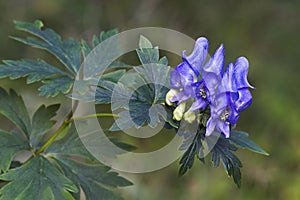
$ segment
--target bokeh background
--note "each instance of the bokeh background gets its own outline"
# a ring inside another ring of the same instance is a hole
[[[50,60],[54,58],[41,51],[33,50],[8,38],[8,35],[22,35],[14,29],[12,19],[28,21],[39,19],[43,20],[46,26],[55,30],[65,38],[72,37],[78,39],[83,38],[88,39],[94,33],[117,27],[121,31],[133,28],[150,26],[170,28],[186,34],[195,39],[200,36],[206,36],[210,41],[210,54],[215,50],[220,43],[224,43],[227,62],[232,62],[239,56],[244,55],[250,60],[249,80],[257,88],[253,93],[253,105],[243,113],[237,127],[250,133],[252,138],[271,154],[268,158],[245,150],[239,150],[238,154],[244,165],[242,172],[243,176],[241,189],[237,189],[232,180],[227,176],[222,168],[213,168],[208,161],[205,166],[199,162],[195,162],[194,167],[183,177],[177,177],[178,162],[161,170],[152,173],[136,175],[128,174],[123,174],[134,182],[134,186],[119,190],[126,199],[132,200],[191,199],[189,200],[203,199],[207,200],[212,199],[250,200],[255,199],[284,199],[295,200],[300,199],[300,91],[300,68],[299,63],[300,53],[299,49],[300,39],[300,1],[294,0],[281,1],[277,0],[249,1],[227,0],[204,1],[196,0],[175,1],[152,0],[147,1],[135,0],[111,1],[99,0],[12,0],[8,1],[0,0],[0,59],[12,59],[41,57]],[[35,110],[40,102],[58,102],[64,98],[54,99],[46,99],[38,96],[35,88],[39,85],[27,86],[24,80],[12,81],[6,79],[0,81],[1,86],[8,88],[14,88],[23,94],[25,100],[31,109]],[[0,118],[0,127],[8,126],[4,118]],[[65,100],[65,109],[69,108],[70,102]]]

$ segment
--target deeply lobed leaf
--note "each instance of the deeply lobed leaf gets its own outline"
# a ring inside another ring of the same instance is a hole
[[[37,156],[25,164],[20,167],[10,170],[7,173],[0,175],[0,179],[6,181],[12,181],[0,189],[0,200],[14,199],[31,200],[51,199],[55,200],[59,200],[74,199],[70,192],[78,193],[78,189],[73,183],[73,182],[66,177],[51,163],[45,158],[41,156]]]

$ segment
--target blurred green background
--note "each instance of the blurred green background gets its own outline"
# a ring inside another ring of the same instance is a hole
[[[245,200],[249,199],[300,199],[300,104],[300,68],[299,64],[300,24],[300,1],[282,1],[276,0],[254,1],[222,0],[210,1],[171,1],[155,0],[143,1],[125,0],[121,1],[113,0],[108,1],[100,0],[81,1],[77,0],[13,0],[8,1],[0,0],[0,59],[10,59],[46,57],[44,52],[35,50],[9,39],[7,35],[21,35],[13,27],[12,19],[28,21],[39,19],[43,20],[46,26],[55,30],[65,38],[72,37],[77,39],[84,38],[88,39],[93,33],[117,27],[121,31],[133,28],[150,26],[170,28],[186,34],[195,39],[200,36],[206,36],[210,42],[210,54],[221,43],[225,44],[226,62],[233,61],[239,56],[244,55],[250,60],[249,80],[257,88],[253,93],[253,105],[241,115],[237,128],[249,132],[251,137],[271,154],[268,158],[241,149],[238,153],[244,165],[242,172],[243,176],[241,189],[237,189],[231,178],[227,177],[222,167],[216,169],[211,167],[208,161],[206,165],[196,162],[192,170],[182,178],[177,177],[178,162],[156,172],[141,175],[123,174],[136,184],[121,190],[122,195],[127,199],[157,200],[164,199],[188,199],[192,200],[201,199],[241,199]],[[24,80],[16,81],[0,80],[0,84],[7,88],[11,87],[22,93],[30,108],[36,109],[37,104],[34,100],[48,103],[54,100],[37,97],[36,86],[26,86]],[[7,126],[6,122],[1,118],[0,127]],[[66,109],[70,107],[70,101],[65,101]],[[61,98],[54,101],[59,102]]]

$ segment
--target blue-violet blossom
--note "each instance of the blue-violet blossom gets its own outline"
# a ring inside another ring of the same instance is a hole
[[[203,110],[209,106],[210,112],[210,117],[206,125],[206,136],[210,135],[215,129],[225,135],[225,137],[229,137],[230,133],[230,125],[235,125],[239,117],[239,113],[248,107],[252,101],[252,96],[248,89],[249,88],[254,88],[247,82],[247,77],[249,65],[248,60],[244,57],[238,58],[234,64],[230,63],[224,73],[224,47],[222,43],[212,57],[205,63],[208,52],[208,39],[201,37],[196,42],[192,55],[186,56],[184,50],[182,54],[183,62],[178,65],[170,74],[170,85],[172,89],[169,92],[166,97],[166,101],[169,105],[176,101],[178,105],[173,114],[175,119],[179,121],[181,120],[183,116],[190,116],[188,122],[194,119],[193,112],[197,110]],[[194,102],[187,112],[188,113],[183,114],[185,110],[185,101],[191,98],[195,99]]]

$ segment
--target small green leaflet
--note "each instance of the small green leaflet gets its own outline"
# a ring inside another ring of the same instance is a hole
[[[78,189],[73,183],[73,182],[66,177],[51,163],[45,158],[41,156],[37,156],[25,164],[20,167],[10,170],[6,173],[0,175],[0,180],[12,181],[0,189],[0,200],[7,200],[9,199],[20,200],[70,200],[74,199],[70,193],[71,192],[77,193]]]
[[[9,119],[10,119],[28,138],[31,131],[31,124],[29,115],[27,110],[24,104],[23,99],[19,96],[18,96],[14,90],[10,90],[8,94],[4,89],[0,87],[0,113]]]
[[[30,148],[27,141],[23,141],[25,140],[21,138],[19,134],[12,132],[11,133],[1,130],[0,131],[0,171],[7,171],[9,168],[11,164],[13,157],[19,152],[23,150],[29,150]]]
[[[254,152],[265,155],[270,155],[265,151],[257,144],[253,141],[249,139],[248,138],[248,133],[242,131],[232,130],[230,134],[230,136],[229,140],[236,144],[237,145],[243,148],[245,148]]]
[[[150,41],[143,36],[140,37],[139,46],[141,48],[136,51],[143,66],[133,68],[138,73],[128,73],[123,76],[115,87],[112,102],[112,109],[115,110],[122,108],[126,110],[119,113],[120,117],[115,122],[110,129],[112,131],[116,131],[122,129],[127,129],[133,126],[137,128],[141,127],[146,122],[152,127],[156,127],[158,122],[163,118],[167,121],[170,120],[168,113],[169,109],[165,109],[163,105],[165,101],[165,96],[168,91],[169,81],[169,71],[170,69],[166,57],[159,59],[159,54],[158,47],[153,47]]]
[[[53,127],[56,122],[56,121],[51,120],[56,114],[56,113],[60,106],[59,104],[55,104],[47,107],[44,105],[40,106],[36,112],[34,114],[32,120],[32,130],[30,136],[30,143],[32,146],[33,147],[38,147],[40,142],[42,139],[44,135],[49,129]]]

